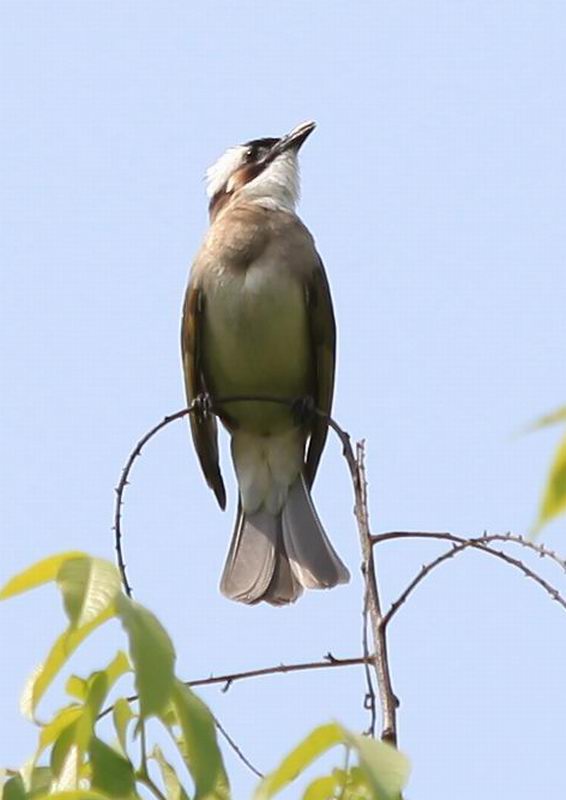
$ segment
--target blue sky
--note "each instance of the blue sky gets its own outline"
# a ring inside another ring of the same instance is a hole
[[[304,118],[319,122],[302,153],[302,216],[314,233],[331,282],[339,328],[339,356],[335,416],[354,436],[366,438],[373,529],[447,530],[460,534],[530,529],[559,430],[515,438],[522,425],[565,402],[564,350],[566,157],[566,6],[558,0],[397,0],[393,2],[164,2],[5,0],[0,4],[2,291],[0,295],[2,550],[0,581],[47,553],[78,548],[112,559],[112,492],[128,452],[144,430],[184,403],[178,345],[180,310],[189,264],[207,225],[203,171],[227,146],[253,137],[282,134]],[[441,568],[400,613],[390,632],[394,686],[401,699],[400,743],[414,765],[408,797],[445,800],[564,794],[566,617],[536,586],[473,552]],[[310,593],[291,609],[249,608],[228,602],[216,591],[236,503],[234,483],[224,442],[230,508],[222,515],[200,476],[185,425],[179,422],[164,432],[136,465],[124,515],[127,561],[136,596],[159,615],[176,642],[183,677],[360,652],[360,560],[347,473],[335,440],[327,448],[314,493],[325,525],[354,576],[350,586],[327,593]],[[336,717],[354,729],[366,728],[363,672],[354,669],[268,678],[202,694],[245,752],[266,770],[314,725]],[[19,717],[17,698],[24,680],[64,624],[56,596],[44,590],[0,608],[4,674],[0,696],[2,763],[17,766],[32,750],[35,732]],[[377,555],[386,605],[438,546],[389,542]],[[100,635],[73,662],[77,672],[105,662],[121,638],[116,629]],[[248,797],[255,780],[226,752],[236,797]],[[566,552],[564,520],[544,531],[549,545]],[[44,713],[61,702],[56,690]]]

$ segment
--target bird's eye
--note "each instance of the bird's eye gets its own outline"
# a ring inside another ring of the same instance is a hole
[[[252,162],[254,159],[254,153],[253,148],[249,147],[246,151],[244,155],[244,160],[247,164],[248,163]]]

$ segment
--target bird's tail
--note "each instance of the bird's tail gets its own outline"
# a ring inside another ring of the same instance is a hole
[[[251,514],[244,513],[239,504],[235,528],[220,584],[221,592],[231,599],[250,604],[265,601],[274,605],[285,605],[293,602],[301,595],[304,588],[315,589],[329,588],[348,581],[350,576],[348,570],[333,548],[321,524],[303,477],[299,476],[289,489],[286,500],[280,513],[274,514],[263,508]]]

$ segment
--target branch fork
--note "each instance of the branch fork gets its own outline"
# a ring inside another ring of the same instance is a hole
[[[375,736],[377,721],[377,695],[381,711],[381,739],[396,746],[398,738],[397,721],[398,699],[393,689],[388,652],[387,630],[391,621],[422,581],[441,564],[470,549],[479,550],[506,563],[540,586],[555,601],[566,610],[566,600],[556,587],[520,559],[493,545],[517,545],[542,558],[552,561],[566,573],[566,561],[542,545],[538,545],[520,536],[508,534],[485,534],[480,537],[467,538],[447,532],[393,531],[372,535],[370,525],[364,441],[357,441],[353,449],[350,435],[331,417],[309,404],[308,412],[323,417],[341,442],[343,455],[350,474],[354,498],[354,510],[362,559],[361,566],[364,582],[362,641],[363,655],[341,659],[328,652],[323,660],[275,666],[187,681],[192,686],[223,684],[222,691],[226,692],[236,681],[270,675],[318,669],[364,666],[367,686],[363,704],[370,713],[369,735]],[[384,613],[380,595],[374,548],[387,541],[418,538],[449,542],[450,548],[423,566]],[[117,561],[125,593],[131,597],[132,589],[127,576],[123,547],[122,514],[125,492],[135,460],[140,456],[144,446],[166,426],[193,413],[210,413],[220,416],[220,407],[223,403],[254,401],[286,405],[292,409],[297,408],[297,398],[249,396],[220,397],[214,401],[207,397],[205,406],[199,397],[190,406],[165,417],[142,437],[131,452],[122,470],[115,494],[113,531]],[[235,752],[257,775],[261,774],[245,757],[217,720],[217,726]],[[372,647],[368,644],[371,632]]]

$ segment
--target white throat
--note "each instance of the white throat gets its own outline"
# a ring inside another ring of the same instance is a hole
[[[268,208],[281,208],[287,210],[294,211],[300,195],[300,187],[299,166],[297,152],[293,150],[288,150],[273,160],[257,177],[238,189],[238,194],[243,197]],[[235,146],[226,151],[215,164],[210,167],[206,173],[207,193],[210,199],[225,187],[229,192],[233,188],[230,184],[234,172],[243,164],[247,148],[243,146]]]
[[[300,196],[300,182],[298,158],[296,152],[289,150],[279,156],[262,171],[259,176],[240,189],[240,193],[247,198],[265,207],[272,208],[281,208],[290,211],[294,211]]]

